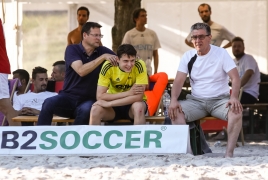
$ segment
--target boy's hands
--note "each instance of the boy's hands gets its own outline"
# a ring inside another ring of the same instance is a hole
[[[142,85],[140,85],[134,84],[128,92],[129,92],[129,95],[132,95],[143,94],[145,90],[145,87]]]
[[[100,100],[96,101],[93,105],[93,106],[98,105],[105,108],[109,108],[112,107],[111,103],[107,101],[103,100]]]
[[[27,107],[25,107],[21,109],[20,114],[23,115],[39,115],[40,113],[40,111],[33,108]]]

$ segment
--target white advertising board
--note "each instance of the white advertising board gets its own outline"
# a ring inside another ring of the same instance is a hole
[[[152,154],[181,153],[187,153],[187,149],[189,149],[189,129],[188,125],[138,125],[134,126],[41,126],[7,127],[0,127],[0,155],[34,155],[38,154],[55,155],[91,155],[121,153],[148,153]]]

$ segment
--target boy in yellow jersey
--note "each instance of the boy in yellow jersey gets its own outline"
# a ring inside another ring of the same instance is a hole
[[[135,125],[140,124],[145,124],[145,115],[147,111],[146,97],[144,94],[145,87],[148,83],[147,71],[144,61],[140,60],[136,60],[136,50],[132,45],[128,44],[124,44],[119,47],[117,51],[118,60],[118,66],[113,66],[110,62],[106,61],[103,65],[99,77],[97,91],[97,102],[94,103],[91,109],[90,116],[90,125],[101,125],[101,120],[108,121],[112,121],[120,119],[129,119],[133,121]]]

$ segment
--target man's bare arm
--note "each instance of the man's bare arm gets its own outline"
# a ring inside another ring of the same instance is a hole
[[[142,94],[143,95],[145,88],[146,85],[133,85],[131,89],[129,91],[113,94],[107,93],[108,87],[100,86],[98,86],[97,91],[97,100],[113,101],[114,100],[120,99],[131,96],[138,95]]]
[[[182,109],[178,101],[177,100],[180,94],[184,83],[187,76],[187,74],[182,72],[178,71],[174,80],[173,83],[171,94],[171,100],[168,112],[169,112],[169,117],[174,121],[177,117],[178,114],[177,113],[179,109],[179,112],[182,112]]]
[[[154,50],[153,53],[154,67],[154,74],[156,74],[158,70],[159,59],[158,50]]]
[[[142,85],[143,87],[143,92],[141,93],[129,96],[119,99],[118,99],[111,101],[110,102],[112,107],[119,106],[127,105],[129,104],[133,104],[135,102],[139,102],[143,101],[143,97],[145,86],[146,85]]]
[[[111,101],[110,102],[112,107],[119,106],[127,105],[129,104],[133,104],[135,102],[141,102],[142,100],[143,95],[132,95],[134,96],[129,96],[124,98]]]
[[[232,46],[232,44],[233,43],[229,42],[224,46],[223,47],[223,48],[227,48]]]
[[[94,60],[85,64],[83,64],[81,60],[77,60],[72,63],[71,66],[75,71],[76,73],[82,77],[90,73],[97,67],[105,60],[109,60],[113,66],[117,64],[117,56],[116,56],[112,54],[104,54]]]
[[[239,93],[240,89],[240,80],[237,69],[235,68],[234,68],[228,72],[228,76],[230,77],[232,84],[232,91],[231,98],[238,98]]]
[[[243,87],[249,80],[254,73],[255,72],[251,69],[248,69],[245,73],[241,79],[241,87]]]
[[[181,92],[182,88],[187,76],[187,74],[182,72],[178,71],[175,78],[173,82],[173,84],[171,92],[171,101],[174,100],[172,101],[177,101],[178,98]]]
[[[123,98],[127,96],[128,92],[124,92],[113,94],[111,94],[107,93],[108,87],[100,86],[98,84],[97,91],[97,100],[101,100],[110,101],[117,99],[119,99]]]
[[[239,100],[238,101],[238,97],[240,90],[240,79],[238,73],[237,68],[234,68],[228,72],[228,76],[229,76],[232,82],[232,92],[229,100],[226,105],[227,108],[229,106],[232,112],[237,113],[239,113],[243,111],[243,108]]]
[[[72,44],[71,39],[71,32],[70,32],[67,37],[67,45],[68,45]]]

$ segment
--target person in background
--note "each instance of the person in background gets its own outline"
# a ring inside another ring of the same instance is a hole
[[[243,91],[240,102],[243,104],[253,104],[257,102],[258,101],[259,91],[260,73],[257,62],[256,61],[251,55],[245,53],[244,50],[245,50],[244,41],[241,37],[235,37],[232,41],[232,51],[235,58],[234,60],[237,66],[238,71],[241,81],[241,87],[243,87]]]
[[[14,98],[13,105],[14,109],[18,112],[18,115],[39,115],[44,100],[50,97],[57,95],[57,93],[51,92],[46,91],[48,80],[47,71],[45,68],[39,67],[35,67],[32,72],[32,84],[34,88],[33,92],[26,93],[19,96],[15,99]]]
[[[16,90],[13,97],[13,101],[20,95],[25,93],[25,91],[30,79],[30,75],[29,74],[26,70],[22,69],[18,69],[14,71],[13,72],[13,79],[18,78],[20,81],[21,86],[18,86],[17,91]],[[29,89],[28,93],[30,91]]]
[[[61,61],[55,61],[57,62],[53,63],[53,67],[51,77],[52,80],[57,81],[64,81],[65,73],[66,69],[65,65],[65,61],[63,60],[59,60]]]
[[[211,15],[212,13],[211,8],[209,4],[204,3],[199,5],[198,10],[199,15],[203,21],[205,23],[209,25],[211,29],[211,36],[212,36],[210,44],[220,47],[221,47],[223,41],[225,40],[230,41],[225,45],[222,47],[225,48],[231,47],[231,42],[232,40],[235,36],[223,26],[211,20]],[[185,40],[185,43],[189,46],[194,48],[194,46],[191,40],[191,33],[190,33]]]
[[[137,52],[137,56],[142,59],[146,63],[147,73],[150,75],[157,73],[158,69],[159,59],[158,53],[158,49],[161,48],[159,40],[156,33],[152,30],[145,27],[145,24],[147,24],[147,13],[145,9],[141,8],[140,9],[136,9],[133,13],[133,22],[135,23],[135,27],[127,32],[126,33],[123,39],[122,44],[129,44],[133,45]],[[152,58],[154,61],[154,72],[152,72],[152,64],[151,66]]]
[[[81,43],[82,39],[81,35],[81,31],[84,24],[88,21],[90,13],[90,12],[87,7],[82,6],[77,9],[77,15],[78,27],[70,32],[67,37],[67,45],[73,44],[77,44]],[[100,42],[100,46],[102,46],[101,40]]]
[[[78,44],[80,43],[82,39],[81,35],[81,31],[84,24],[88,21],[90,13],[87,7],[82,6],[77,9],[77,15],[78,27],[70,32],[67,37],[67,43],[68,45],[73,44]]]

